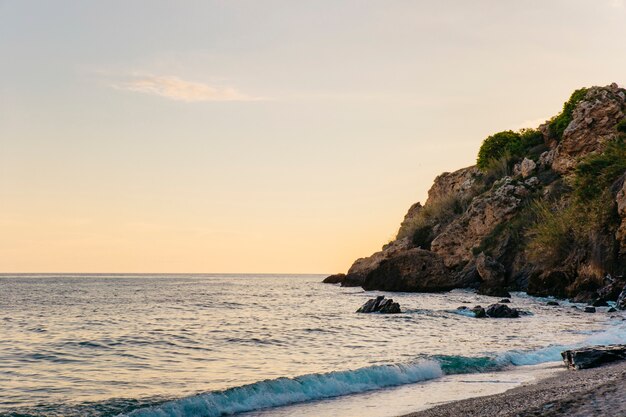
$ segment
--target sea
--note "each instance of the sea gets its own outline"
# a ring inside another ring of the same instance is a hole
[[[213,417],[231,415],[250,417],[286,416],[393,417],[454,400],[497,393],[563,370],[560,351],[575,346],[626,342],[626,323],[622,312],[609,313],[602,307],[594,314],[583,312],[581,305],[559,300],[560,306],[546,306],[547,299],[513,292],[510,305],[529,313],[517,319],[476,319],[456,307],[493,304],[499,300],[464,290],[433,294],[372,292],[320,283],[325,275],[201,274],[0,274],[0,416],[134,416]],[[360,305],[379,294],[399,301],[403,313],[390,315],[355,313]]]

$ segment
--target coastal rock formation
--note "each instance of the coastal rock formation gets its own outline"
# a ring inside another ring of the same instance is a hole
[[[474,166],[470,166],[456,171],[443,173],[436,177],[432,186],[429,190],[427,204],[447,198],[451,196],[455,196],[460,199],[466,199],[472,196],[473,188],[482,175],[479,169]]]
[[[508,297],[508,291],[527,291],[530,295],[570,298],[580,302],[595,300],[615,301],[626,282],[626,100],[626,89],[613,85],[577,90],[565,104],[561,113],[535,129],[499,132],[486,138],[479,153],[479,164],[439,175],[434,181],[425,204],[416,203],[411,206],[401,223],[396,239],[371,256],[356,260],[344,278],[334,277],[327,280],[341,280],[342,286],[361,286],[367,290],[410,291],[423,292],[444,291],[456,288],[473,288],[486,295]]]
[[[595,346],[563,351],[561,355],[566,366],[570,369],[584,369],[593,368],[608,363],[626,359],[626,345],[609,345],[605,346]]]
[[[556,147],[552,167],[556,172],[565,173],[575,167],[579,158],[592,152],[600,151],[608,141],[617,137],[616,124],[624,119],[626,104],[626,92],[615,84],[604,87],[595,87],[589,88],[583,100],[578,103],[572,113],[572,120],[564,131],[562,138]]]
[[[384,246],[382,250],[368,257],[357,259],[350,268],[342,282],[342,286],[351,287],[363,285],[368,274],[379,266],[383,261],[407,250],[411,247],[409,239],[401,239],[392,242],[389,244]]]
[[[346,276],[345,274],[341,273],[338,274],[330,275],[322,281],[323,283],[334,284],[341,283],[345,280]]]
[[[472,248],[478,247],[484,238],[500,224],[512,218],[515,213],[529,193],[529,188],[525,184],[510,177],[505,177],[492,186],[494,190],[474,198],[469,207],[461,216],[456,219],[439,235],[431,242],[431,250],[443,257],[446,266],[450,268],[458,268],[473,259]]]
[[[396,314],[401,313],[401,311],[399,303],[393,301],[393,299],[387,299],[383,296],[378,296],[374,299],[370,299],[359,308],[356,312],[359,313],[371,313],[392,314]]]
[[[413,248],[405,251],[393,257],[383,261],[368,274],[363,284],[365,290],[399,291],[416,292],[430,292],[445,291],[464,286],[462,282],[455,281],[445,266],[441,257],[432,252],[417,248]]]
[[[505,279],[506,271],[504,266],[490,257],[486,256],[483,251],[476,259],[475,263],[477,272],[482,280],[478,292],[480,294],[499,297],[510,297],[510,295],[505,288]]]

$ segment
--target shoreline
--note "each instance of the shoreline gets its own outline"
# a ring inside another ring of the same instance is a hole
[[[561,372],[557,375],[537,380],[506,391],[499,394],[472,398],[446,403],[430,408],[401,416],[402,417],[489,417],[496,415],[503,417],[512,416],[520,417],[541,416],[555,417],[560,416],[582,417],[591,415],[612,416],[626,416],[626,405],[623,400],[626,396],[626,360],[591,369]]]

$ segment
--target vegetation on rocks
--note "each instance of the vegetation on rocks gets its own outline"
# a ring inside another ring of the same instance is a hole
[[[476,166],[439,174],[430,190],[425,204],[415,203],[407,213],[395,240],[371,256],[356,260],[341,284],[353,281],[367,290],[378,289],[393,291],[437,291],[471,286],[488,295],[504,294],[508,291],[522,290],[532,294],[575,298],[579,301],[615,300],[626,284],[626,90],[612,83],[608,86],[576,90],[565,104],[561,113],[536,129],[499,132],[485,139],[479,151]]]
[[[564,103],[562,112],[551,120],[549,126],[551,133],[559,139],[563,137],[563,133],[572,120],[573,116],[573,112],[577,104],[586,96],[588,89],[586,88],[582,88],[573,92],[568,101]]]
[[[509,130],[497,133],[486,138],[483,142],[479,151],[477,161],[477,167],[484,172],[492,171],[495,168],[509,165],[513,161],[527,155],[532,148],[543,143],[543,136],[538,130],[532,129],[523,129],[517,132]]]

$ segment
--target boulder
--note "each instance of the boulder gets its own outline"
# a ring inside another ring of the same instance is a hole
[[[608,363],[626,359],[626,345],[608,345],[604,346],[596,346],[577,349],[567,350],[561,353],[564,362],[568,369],[582,369],[593,368]]]
[[[506,304],[511,303],[510,299],[506,298],[504,299],[502,299],[498,302],[500,303],[504,303]]]
[[[479,305],[476,306],[471,309],[471,310],[475,315],[476,318],[484,318],[487,316],[486,313],[485,309]]]
[[[446,268],[441,257],[432,252],[417,248],[413,248],[381,262],[378,267],[371,271],[367,276],[362,286],[366,290],[421,292],[433,292],[446,291],[456,288],[467,286]]]
[[[596,308],[594,307],[585,307],[584,310],[585,313],[594,313],[596,312]]]
[[[520,164],[520,172],[522,177],[524,178],[528,178],[534,171],[537,165],[533,160],[526,158],[524,158],[522,162]]]
[[[476,259],[476,270],[482,280],[482,282],[478,290],[479,294],[498,297],[510,297],[510,295],[505,288],[505,275],[506,271],[504,266],[490,257],[486,256],[483,251]]]
[[[612,307],[608,309],[607,312],[608,313],[612,313],[618,311],[614,308]]]
[[[515,318],[519,317],[519,313],[517,309],[511,308],[504,304],[491,304],[486,310],[487,317],[498,318]]]
[[[401,311],[399,303],[393,301],[393,299],[387,299],[383,296],[378,296],[375,298],[369,300],[360,307],[357,311],[357,313],[373,313],[390,314],[394,314],[401,313]]]
[[[331,275],[325,278],[322,282],[324,283],[333,284],[342,283],[343,281],[346,277],[346,275],[342,273],[337,274]]]
[[[546,305],[551,306],[559,306],[559,303],[555,301],[548,301],[546,304]]]
[[[579,159],[592,152],[603,151],[605,143],[617,136],[616,124],[624,118],[624,111],[626,104],[624,89],[619,88],[615,83],[609,86],[589,88],[584,99],[577,104],[572,113],[572,120],[564,131],[561,139],[556,143],[552,166],[554,170],[562,174],[571,171],[576,165]]]

